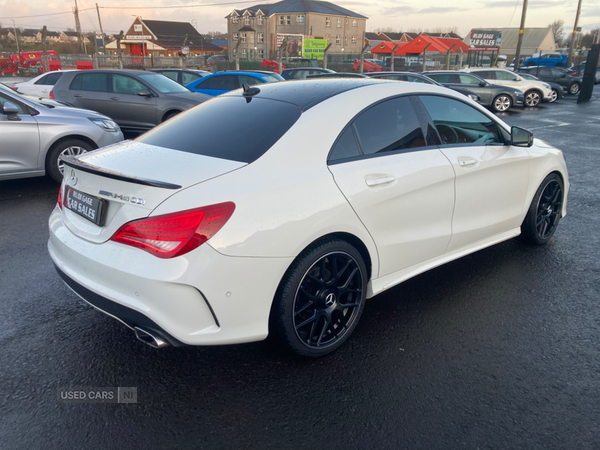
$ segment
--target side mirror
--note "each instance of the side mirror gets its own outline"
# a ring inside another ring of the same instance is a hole
[[[5,115],[7,116],[8,120],[18,121],[20,120],[18,116],[19,110],[19,109],[14,103],[8,102],[4,102],[4,104],[0,105],[0,112]]]
[[[152,93],[150,91],[146,90],[141,90],[137,92],[137,95],[140,96],[148,97],[152,97]]]
[[[511,129],[511,145],[525,147],[531,147],[533,144],[533,135],[530,131],[514,126]]]
[[[487,84],[487,82],[483,81],[482,80],[479,84],[480,87],[485,87]]]

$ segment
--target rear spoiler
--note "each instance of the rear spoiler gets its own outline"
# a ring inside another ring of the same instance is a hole
[[[65,165],[90,173],[103,176],[104,177],[137,184],[168,189],[180,189],[182,186],[170,183],[154,180],[141,178],[128,175],[118,172],[96,166],[79,160],[73,156],[61,156],[60,159]]]

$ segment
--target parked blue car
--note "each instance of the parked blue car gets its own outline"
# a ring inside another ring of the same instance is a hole
[[[212,74],[190,83],[185,86],[192,91],[214,96],[217,96],[230,91],[241,88],[244,83],[249,86],[266,83],[280,81],[284,80],[281,76],[274,72],[262,71],[226,71]]]
[[[533,57],[526,59],[522,65],[529,67],[534,66],[545,66],[566,67],[567,59],[567,55],[563,55],[558,53],[551,53],[547,54],[543,54],[538,57]]]

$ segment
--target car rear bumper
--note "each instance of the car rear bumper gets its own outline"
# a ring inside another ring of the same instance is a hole
[[[161,337],[172,345],[209,345],[238,343],[262,340],[267,336],[270,309],[278,284],[294,258],[252,258],[223,256],[207,244],[185,255],[170,259],[157,258],[141,250],[110,241],[99,244],[87,241],[73,234],[62,222],[61,211],[57,206],[50,216],[48,250],[60,275],[70,288],[89,303],[133,328],[137,327]]]

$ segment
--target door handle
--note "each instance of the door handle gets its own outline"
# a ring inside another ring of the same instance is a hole
[[[458,159],[459,165],[462,167],[469,166],[477,164],[478,161],[475,159]]]
[[[365,180],[367,186],[372,187],[391,183],[397,179],[393,176],[389,175],[388,176],[378,177],[366,177]]]
[[[74,94],[73,96],[76,98],[81,98],[82,96],[82,94]]]
[[[119,97],[112,97],[109,99],[114,100],[119,100]]]

